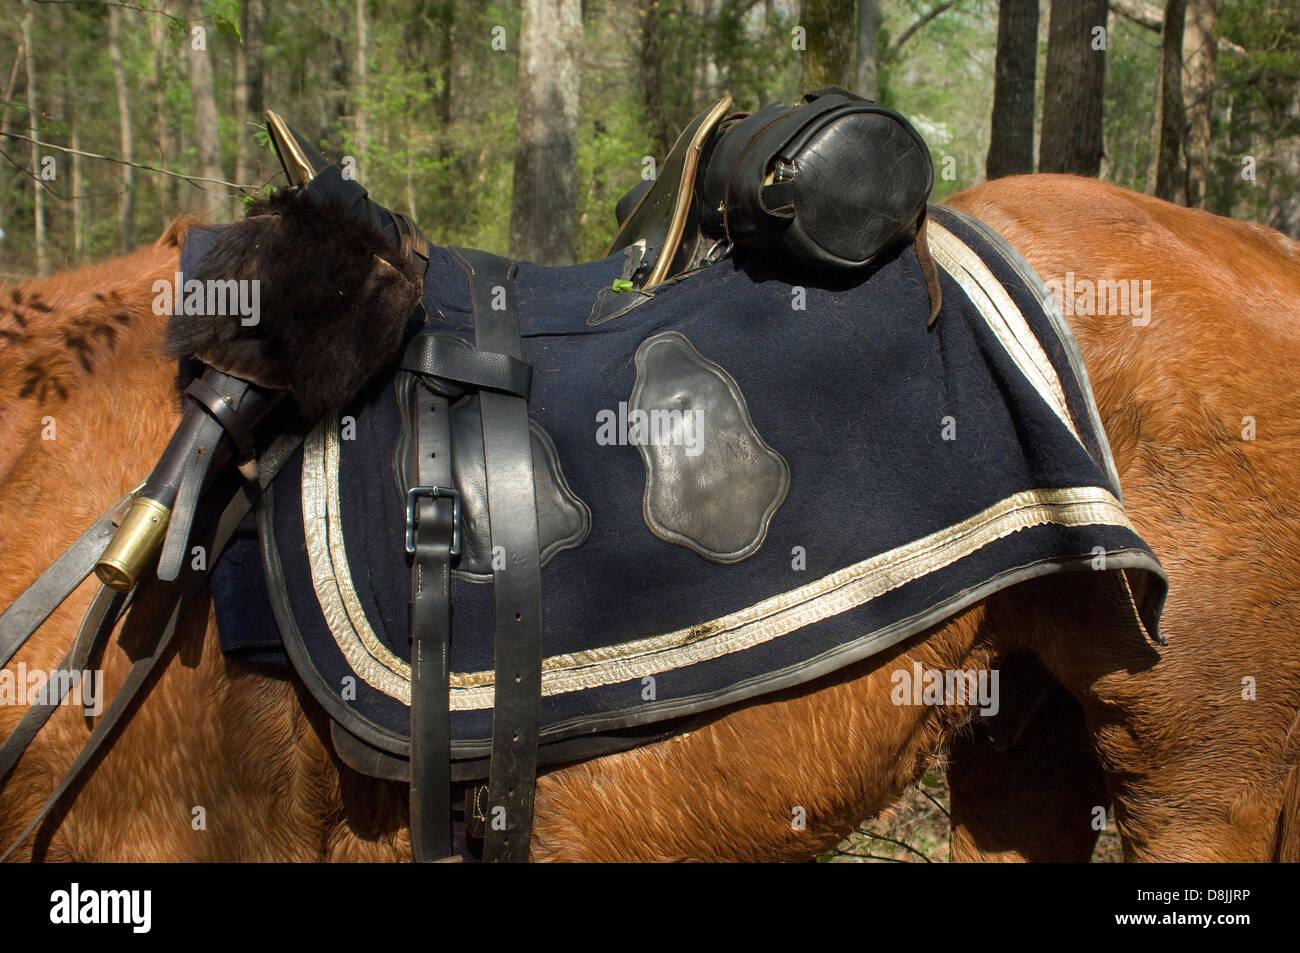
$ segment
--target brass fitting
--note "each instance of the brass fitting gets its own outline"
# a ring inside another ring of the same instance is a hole
[[[120,592],[129,592],[135,585],[141,574],[158,554],[165,539],[171,513],[171,508],[146,497],[140,497],[135,500],[109,545],[95,567],[95,573],[103,583]]]

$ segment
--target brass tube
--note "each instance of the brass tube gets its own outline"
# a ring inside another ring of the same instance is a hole
[[[127,592],[133,588],[142,573],[158,555],[165,538],[171,513],[171,508],[144,496],[137,498],[95,568],[95,573],[103,583],[118,591]]]

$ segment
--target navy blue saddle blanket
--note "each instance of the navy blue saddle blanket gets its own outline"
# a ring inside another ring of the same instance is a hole
[[[1011,248],[980,223],[935,206],[928,236],[941,275],[944,309],[930,330],[925,282],[911,247],[870,276],[827,287],[772,273],[756,261],[732,259],[658,290],[652,299],[603,324],[587,322],[595,295],[621,275],[622,256],[567,268],[518,267],[517,294],[525,359],[535,367],[530,403],[543,549],[543,741],[655,722],[802,683],[884,649],[1006,586],[1049,572],[1106,568],[1133,573],[1142,622],[1154,635],[1166,584],[1160,565],[1126,518],[1116,474],[1075,343],[1041,282]],[[328,710],[344,704],[384,748],[405,740],[409,726],[408,565],[403,544],[404,502],[393,459],[403,426],[398,377],[377,381],[342,416],[320,424],[281,472],[269,497],[274,535],[259,557],[249,542],[230,548],[213,584],[223,642],[229,652],[273,647],[260,575],[265,572],[289,655]],[[491,550],[466,557],[453,580],[451,721],[457,757],[482,756],[491,739],[494,667]],[[473,340],[471,294],[466,274],[444,249],[433,249],[424,282],[429,327]]]

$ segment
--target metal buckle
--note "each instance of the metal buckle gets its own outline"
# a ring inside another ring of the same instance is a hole
[[[433,499],[450,498],[453,504],[453,519],[451,548],[449,554],[454,557],[460,555],[461,547],[460,528],[461,496],[457,490],[441,486],[415,486],[408,491],[406,509],[405,536],[405,549],[408,554],[415,554],[415,534],[417,522],[415,512],[417,498],[428,497]]]

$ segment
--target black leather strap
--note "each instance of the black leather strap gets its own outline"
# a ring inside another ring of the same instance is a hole
[[[540,731],[541,641],[539,540],[527,400],[504,393],[487,391],[480,394],[491,541],[494,555],[495,655],[495,693],[484,860],[522,862],[528,859]],[[522,360],[515,282],[518,264],[480,251],[452,248],[451,252],[469,273],[473,294],[476,347]]]
[[[156,572],[159,579],[172,582],[179,577],[186,557],[194,520],[202,494],[217,456],[217,446],[225,433],[222,423],[215,417],[209,416],[200,421],[181,476]]]
[[[71,663],[72,653],[68,653],[58,667],[55,677],[60,688],[57,698],[49,698],[44,702],[31,704],[11,733],[0,747],[0,790],[36,736],[63,701],[68,684],[63,675],[74,670]]]
[[[8,860],[33,832],[37,830],[57,804],[94,761],[103,747],[115,734],[156,673],[160,671],[171,654],[169,650],[182,621],[195,596],[202,590],[209,575],[205,572],[189,572],[179,584],[173,584],[175,590],[172,610],[165,624],[150,647],[135,660],[122,685],[103,714],[83,749],[37,814],[0,857],[0,863]],[[221,515],[212,538],[212,550],[219,553],[250,509],[249,495],[241,491],[236,493]],[[167,585],[150,579],[148,585]]]
[[[421,384],[411,388],[416,438],[413,442],[414,467],[419,485],[408,489],[407,543],[412,555],[409,624],[411,643],[410,813],[412,861],[417,862],[439,861],[453,856],[450,810],[449,640],[450,636],[450,568],[458,533],[459,506],[452,480],[449,401]]]
[[[251,429],[279,399],[280,395],[258,387],[245,380],[209,368],[203,376],[192,381],[186,390],[186,396],[205,412],[204,418],[196,422],[193,435],[185,448],[179,485],[171,510],[167,532],[157,568],[157,576],[164,581],[172,581],[178,578],[189,549],[189,542],[195,513],[218,458],[225,459],[227,448],[220,445],[227,436],[234,446],[237,464],[250,459],[256,453]]]
[[[118,523],[125,515],[141,486],[122,497],[88,529],[0,615],[0,667],[6,666],[23,644],[88,576],[114,536]]]
[[[402,369],[479,389],[499,391],[527,399],[531,390],[532,366],[514,356],[472,347],[462,339],[450,334],[427,333],[418,335],[409,344],[400,365]]]
[[[137,494],[145,487],[143,483],[117,501],[111,509],[101,517],[0,616],[0,652],[6,652],[0,665],[6,664],[27,639],[90,573]],[[139,659],[70,771],[47,801],[38,816],[0,858],[7,858],[39,824],[92,760],[161,659],[185,608],[179,604],[150,654]],[[73,648],[60,664],[60,671],[84,670],[94,662],[136,591],[126,595],[102,585],[83,621]],[[32,706],[0,747],[0,787],[4,783],[21,757],[63,699]],[[237,492],[218,522],[212,541],[211,567],[249,509],[248,496]],[[300,435],[285,435],[277,438],[257,462],[261,489],[268,485],[302,439]],[[177,592],[179,601],[188,601],[209,574],[205,571],[189,573]],[[246,486],[245,492],[255,496],[260,487]]]
[[[232,393],[222,394],[204,377],[193,379],[185,391],[186,395],[195,401],[220,423],[223,430],[232,440],[237,450],[237,459],[245,459],[255,453],[255,444],[250,427],[235,408],[250,385],[247,381],[227,377],[227,381],[236,385],[227,387]]]
[[[104,645],[120,617],[128,595],[104,585],[100,589],[82,622],[74,647],[59,665],[52,682],[58,689],[57,697],[47,697],[46,702],[31,704],[11,734],[0,745],[0,786],[1,788],[35,737],[62,703],[70,684],[69,676],[74,672],[85,673]]]

